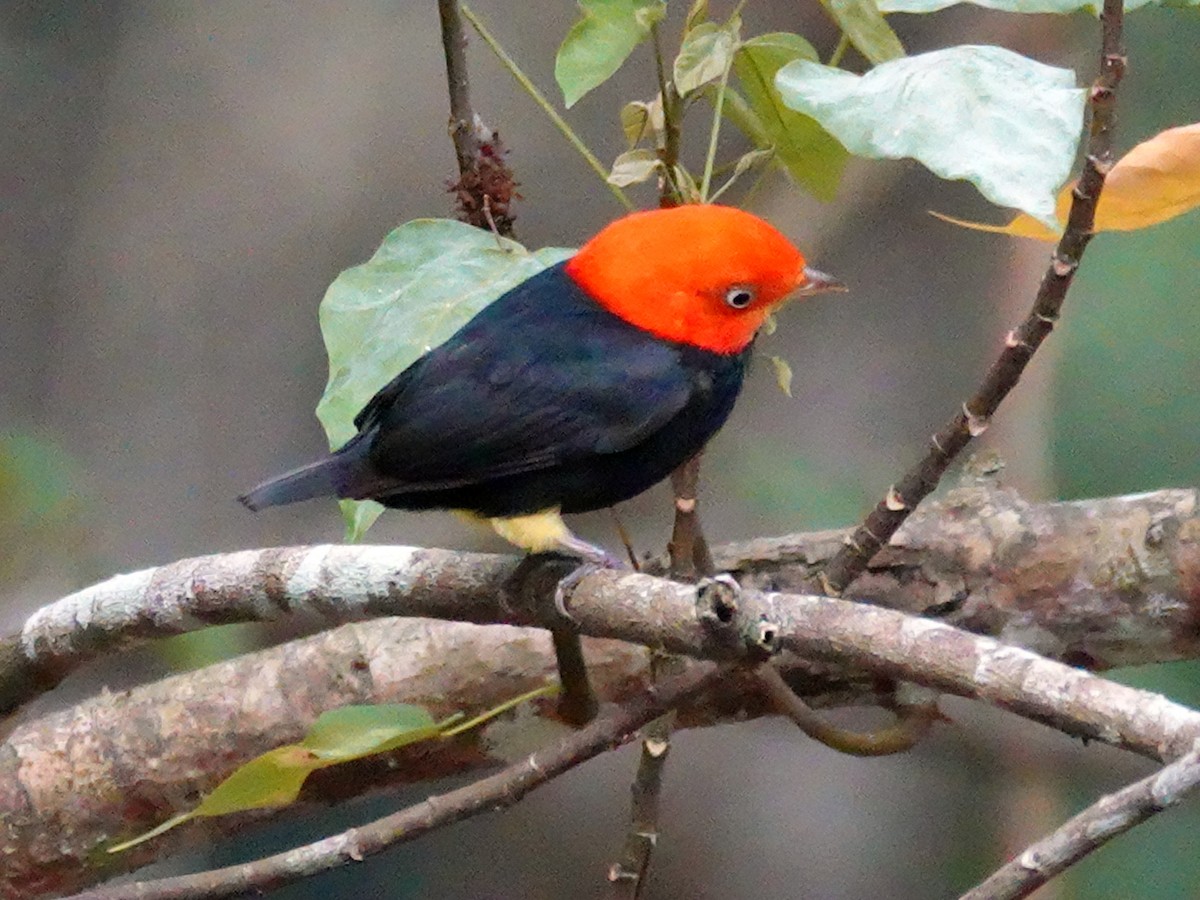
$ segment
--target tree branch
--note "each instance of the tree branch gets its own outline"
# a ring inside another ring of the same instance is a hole
[[[1199,657],[1200,645],[1200,493],[1185,489],[1073,503],[1032,504],[985,481],[968,483],[922,509],[852,586],[854,597],[883,606],[936,617],[953,625],[1031,648],[1044,656],[1095,669]],[[155,638],[190,632],[209,625],[299,617],[306,622],[334,625],[394,614],[486,623],[551,626],[558,620],[549,601],[511,584],[516,558],[404,547],[321,546],[244,551],[186,560],[109,579],[49,605],[30,615],[19,633],[0,639],[0,712],[7,712],[50,687],[87,660]],[[749,589],[810,592],[822,563],[839,549],[842,531],[757,540],[718,549],[716,564]],[[586,608],[597,632],[654,645],[671,624],[665,617],[609,589],[617,604],[607,615],[588,600],[598,595],[591,587],[636,577],[611,574],[584,579],[572,599],[577,612]],[[690,598],[687,587],[662,587]],[[689,609],[685,626],[696,627]]]
[[[388,620],[332,632],[76,707],[17,727],[0,750],[0,802],[6,847],[17,848],[0,880],[22,894],[48,878],[95,878],[85,859],[94,846],[152,825],[185,808],[240,763],[273,745],[295,740],[322,709],[350,702],[418,702],[438,715],[484,707],[540,684],[552,669],[548,636],[536,632]],[[1173,759],[1200,736],[1200,713],[933,621],[828,598],[747,590],[723,598],[719,610],[708,588],[697,616],[697,590],[643,574],[601,572],[583,579],[570,601],[580,629],[694,655],[752,659],[782,647],[787,683],[814,705],[874,701],[878,675],[980,699],[1075,734],[1124,746],[1157,759]],[[1195,492],[1183,491],[1074,504],[1024,505],[1012,494],[977,485],[953,493],[904,529],[884,566],[863,580],[882,600],[906,603],[1063,652],[1133,634],[1149,656],[1173,658],[1196,649],[1194,599],[1200,596],[1200,530]],[[132,626],[138,638],[225,616],[266,617],[301,611],[324,622],[398,614],[532,622],[550,602],[556,573],[543,573],[544,584],[511,585],[515,559],[399,548],[329,547],[247,552],[191,561],[112,580],[41,611],[9,648],[32,647],[35,658],[78,661],[80,650],[112,649]],[[839,538],[832,533],[805,541],[759,541],[731,549],[720,559],[750,585],[804,580]],[[612,701],[647,683],[644,649],[608,642],[588,647],[589,663],[602,694]],[[392,778],[411,779],[484,764],[490,759],[468,740],[409,758]],[[759,715],[770,705],[749,676],[700,710],[681,710],[681,725],[715,721],[723,715]],[[1090,623],[1113,629],[1107,637],[1084,637]]]
[[[461,220],[482,229],[491,229],[504,236],[512,236],[514,216],[511,211],[512,200],[517,197],[515,176],[504,160],[505,150],[497,132],[487,127],[472,107],[465,55],[466,40],[458,0],[438,0],[450,106],[449,134],[454,145],[460,177],[449,187],[457,199]]]
[[[511,806],[532,791],[571,768],[621,744],[638,728],[712,685],[722,674],[714,666],[707,666],[698,671],[690,671],[656,687],[623,706],[609,706],[588,726],[494,775],[346,832],[251,863],[190,875],[87,891],[72,900],[202,900],[237,896],[276,887],[372,855],[391,846],[412,840],[430,831],[485,812]]]
[[[1200,749],[1195,748],[1158,772],[1098,801],[1071,819],[1049,836],[1029,847],[963,896],[960,900],[1016,900],[1029,896],[1039,887],[1112,839],[1160,812],[1175,806],[1200,785]]]
[[[1099,77],[1090,91],[1091,126],[1083,171],[1076,186],[1066,228],[1040,284],[1031,309],[1024,321],[1006,336],[1004,349],[991,367],[979,388],[932,438],[928,452],[918,464],[905,473],[848,538],[839,553],[830,562],[823,575],[824,592],[841,595],[916,508],[935,488],[951,463],[973,439],[983,433],[1000,404],[1017,383],[1033,355],[1057,323],[1064,300],[1092,235],[1095,212],[1107,173],[1113,166],[1112,137],[1116,92],[1126,64],[1120,53],[1123,9],[1121,0],[1105,0]]]

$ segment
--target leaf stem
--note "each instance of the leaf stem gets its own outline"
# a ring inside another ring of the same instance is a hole
[[[827,64],[829,67],[839,67],[846,53],[851,45],[850,39],[847,33],[843,32]]]
[[[718,88],[710,137],[700,189],[701,202],[709,202],[708,197],[714,166],[726,90],[732,58],[731,54],[723,72]]]
[[[663,180],[660,195],[660,206],[668,206],[677,205],[683,196],[674,170],[678,164],[680,131],[681,125],[676,114],[681,111],[673,85],[667,79],[659,25],[656,21],[651,27],[651,33],[663,115],[664,131],[662,138],[662,146],[656,148],[663,165]]]
[[[609,172],[536,86],[485,27],[475,13],[465,3],[460,5],[462,14],[509,72],[525,91],[542,109],[563,135],[601,179],[626,210],[633,211],[635,206],[621,188],[607,181]]]
[[[510,699],[464,722],[459,723],[441,732],[441,738],[447,738],[452,737],[469,730],[527,701],[546,696],[550,696],[558,693],[560,689],[557,684],[548,684]]]

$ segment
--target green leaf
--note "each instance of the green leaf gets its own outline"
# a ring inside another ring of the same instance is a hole
[[[625,187],[633,184],[645,182],[654,176],[661,166],[657,153],[653,150],[645,149],[634,149],[621,153],[615,160],[610,174],[607,180],[618,187]]]
[[[855,48],[873,65],[904,57],[905,52],[900,40],[888,24],[874,0],[822,0],[830,13]]]
[[[619,115],[621,127],[626,139],[627,146],[630,150],[637,145],[647,133],[650,127],[650,118],[649,105],[641,101],[632,101],[623,106]]]
[[[651,26],[665,17],[666,7],[664,0],[579,0],[582,18],[571,28],[558,51],[555,66],[555,78],[563,93],[566,106],[570,108],[584,95],[604,82],[614,74],[637,46],[649,35]]]
[[[788,361],[777,355],[767,355],[773,367],[777,383],[783,393],[790,398],[792,397],[791,387],[793,379],[793,372]]]
[[[708,18],[709,8],[709,0],[693,0],[685,19],[684,31],[685,35],[693,29],[702,23]]]
[[[445,724],[436,722],[425,708],[409,704],[349,705],[321,713],[300,745],[326,764],[354,759],[371,754],[384,752],[441,734]]]
[[[697,89],[720,78],[728,67],[737,45],[737,32],[741,23],[735,19],[726,26],[719,26],[713,23],[703,23],[690,30],[684,40],[679,53],[674,62],[673,78],[676,89],[682,97]]]
[[[449,220],[427,219],[408,222],[392,232],[368,262],[344,271],[329,288],[320,306],[320,322],[330,364],[330,377],[316,411],[333,447],[339,447],[355,434],[353,419],[362,407],[382,387],[424,353],[443,342],[488,303],[513,286],[574,252],[567,249],[549,248],[530,253],[518,244],[465,224]],[[379,505],[342,501],[349,534],[360,536],[379,514]]]
[[[810,44],[798,35],[787,33],[768,33],[743,41],[735,55],[733,69],[742,90],[726,89],[725,116],[760,149],[774,148],[779,161],[792,179],[819,199],[826,201],[833,199],[848,157],[845,149],[811,117],[796,112],[785,105],[774,84],[776,73],[782,66],[797,60],[817,60],[817,53]]]
[[[752,150],[744,154],[737,160],[731,180],[740,176],[768,162],[775,156],[774,148]]]
[[[1044,13],[1065,14],[1083,10],[1098,16],[1102,8],[1102,0],[878,0],[878,7],[882,12],[927,13],[938,11],[962,2],[997,10],[1016,13]],[[1127,13],[1146,6],[1157,5],[1171,7],[1195,7],[1200,5],[1200,0],[1125,0],[1124,8]]]
[[[205,797],[192,813],[197,816],[215,816],[255,809],[289,805],[294,802],[307,776],[323,764],[312,752],[298,745],[288,745],[270,750],[251,760],[234,771]]]
[[[1069,176],[1082,126],[1086,92],[1076,88],[1074,72],[1041,64],[1000,47],[960,46],[882,64],[861,76],[802,60],[790,63],[778,72],[775,82],[788,106],[816,119],[856,155],[873,158],[914,158],[942,178],[969,180],[992,202],[1022,210],[1053,227],[1056,190]]]

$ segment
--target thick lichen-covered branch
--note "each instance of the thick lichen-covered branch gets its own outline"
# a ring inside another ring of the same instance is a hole
[[[603,571],[584,578],[568,600],[579,630],[696,656],[753,659],[778,651],[789,686],[815,706],[873,701],[880,676],[981,699],[1077,735],[1113,743],[1161,760],[1174,759],[1200,735],[1200,714],[1010,646],[964,632],[930,616],[953,620],[1066,656],[1088,647],[1093,662],[1117,651],[1122,635],[1158,659],[1195,654],[1200,541],[1195,492],[1179,491],[1085,503],[1033,506],[987,485],[959,489],[925,522],[910,522],[880,567],[861,581],[877,600],[926,611],[926,617],[795,592],[837,543],[837,535],[749,543],[717,554],[747,588],[723,598],[720,610],[704,607],[717,592],[697,590],[647,575]],[[98,843],[145,829],[180,811],[242,761],[271,746],[294,740],[321,709],[352,702],[419,702],[438,715],[457,709],[474,712],[540,684],[553,670],[550,640],[543,632],[385,619],[341,629],[121,694],[109,694],[17,727],[0,750],[0,791],[6,846],[19,848],[5,874],[22,891],[46,878],[96,878],[84,861]],[[223,618],[269,618],[300,611],[329,623],[378,616],[417,615],[536,624],[551,598],[556,572],[515,585],[513,558],[396,548],[330,547],[250,552],[190,561],[117,579],[62,601],[27,624],[25,639],[9,643],[36,658],[79,661],[79,652]],[[589,665],[603,698],[617,701],[647,684],[644,647],[606,642],[588,648]],[[699,708],[680,710],[683,725],[763,713],[770,704],[748,676]],[[483,765],[490,759],[468,740],[405,761],[404,777],[424,777]],[[353,789],[330,774],[314,781],[314,790]],[[1107,637],[1088,630],[1116,618]]]
[[[851,586],[850,597],[925,616],[1035,650],[1042,655],[1095,669],[1200,657],[1200,496],[1192,489],[1068,503],[1033,504],[984,480],[961,486],[916,515]],[[20,632],[0,639],[0,711],[10,711],[91,658],[145,641],[230,622],[273,621],[293,616],[330,625],[394,615],[518,625],[555,625],[559,620],[548,599],[513,590],[516,558],[404,547],[320,546],[245,551],[186,560],[117,577],[77,592],[30,615]],[[822,563],[838,551],[842,531],[764,539],[716,548],[717,568],[733,573],[744,587],[799,593],[813,592]],[[594,626],[604,634],[653,644],[674,623],[611,587],[628,575],[585,578],[574,595],[574,608],[595,616]],[[592,601],[614,602],[607,613]],[[688,588],[660,586],[684,595]]]

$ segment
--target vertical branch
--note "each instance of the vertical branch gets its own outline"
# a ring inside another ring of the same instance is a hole
[[[473,170],[479,147],[474,128],[475,114],[470,101],[470,88],[465,56],[466,40],[457,0],[438,0],[443,46],[446,64],[450,111],[449,133],[455,148],[460,174],[464,175]]]
[[[1039,887],[1112,839],[1161,812],[1177,805],[1200,786],[1200,749],[1194,747],[1191,751],[1152,775],[1098,801],[1071,819],[1050,835],[1027,848],[1002,866],[981,883],[961,896],[960,900],[1020,900],[1033,894]]]
[[[619,859],[609,868],[610,896],[617,900],[635,900],[641,895],[653,850],[657,844],[660,801],[664,772],[671,745],[670,740],[676,713],[672,710],[643,726],[641,751],[637,773],[631,787],[631,822]],[[651,671],[655,685],[663,683],[666,668],[681,669],[676,659],[659,655],[651,659]]]
[[[674,580],[693,581],[715,573],[715,566],[700,522],[697,497],[700,465],[703,453],[698,453],[672,473],[671,482],[675,499],[675,513],[673,531],[668,548],[670,561],[669,577]]]
[[[465,54],[466,40],[458,0],[438,0],[450,106],[449,133],[455,149],[460,177],[449,186],[458,203],[460,219],[469,224],[507,236],[512,236],[514,218],[510,209],[511,202],[517,196],[515,176],[504,161],[505,151],[497,132],[487,127],[472,107]]]
[[[660,186],[660,208],[668,208],[680,204],[681,193],[676,182],[676,168],[678,164],[681,129],[679,114],[682,109],[677,92],[667,76],[664,56],[662,50],[659,24],[655,23],[651,28],[652,41],[654,49],[657,76],[663,113],[664,133],[658,151],[663,170],[662,180]]]
[[[949,465],[973,438],[983,434],[998,406],[1017,383],[1033,354],[1053,329],[1084,252],[1092,237],[1095,212],[1106,176],[1113,166],[1112,141],[1116,92],[1127,62],[1121,52],[1123,17],[1122,0],[1105,0],[1102,18],[1102,41],[1099,75],[1089,94],[1090,124],[1085,164],[1075,188],[1067,225],[1043,277],[1031,309],[1024,321],[1007,335],[1004,347],[978,389],[932,438],[927,455],[894,484],[830,562],[821,576],[825,592],[840,595],[905,521],[912,511],[936,486]]]

